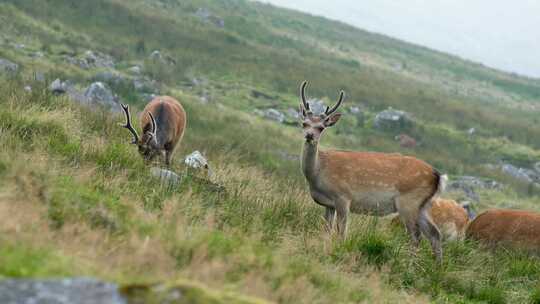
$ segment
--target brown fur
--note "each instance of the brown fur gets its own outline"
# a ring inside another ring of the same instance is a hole
[[[450,199],[435,198],[432,203],[431,212],[430,210],[431,216],[434,222],[440,230],[444,238],[449,240],[460,239],[464,237],[469,219],[466,210],[459,204],[455,201]],[[392,225],[402,225],[398,215],[392,219]]]
[[[466,232],[467,237],[484,243],[490,245],[498,245],[535,251],[540,253],[540,213],[525,211],[497,209],[493,209],[484,212],[476,217],[470,224]]]
[[[152,161],[158,154],[164,157],[166,165],[170,166],[171,160],[174,152],[181,141],[187,124],[186,113],[181,104],[174,98],[167,96],[158,96],[148,103],[140,115],[140,123],[142,130],[142,134],[139,138],[137,133],[132,126],[129,117],[129,109],[126,105],[122,105],[126,114],[127,123],[123,127],[128,128],[134,137],[134,142],[138,147],[139,152],[146,162]],[[156,125],[155,135],[153,132],[152,116],[154,118]]]
[[[325,216],[329,230],[333,229],[334,216],[337,216],[337,229],[342,237],[346,236],[348,216],[350,212],[376,215],[380,216],[398,212],[412,238],[414,245],[418,245],[422,234],[428,238],[438,259],[442,259],[441,239],[440,232],[433,222],[429,213],[431,201],[443,188],[445,176],[442,176],[428,164],[415,158],[396,154],[327,150],[319,151],[319,141],[324,130],[336,124],[343,115],[335,112],[343,102],[344,93],[340,93],[340,99],[334,107],[328,108],[324,113],[315,115],[311,110],[305,96],[306,81],[301,88],[302,102],[300,106],[305,141],[302,156],[302,170],[309,185],[313,201],[327,208]]]

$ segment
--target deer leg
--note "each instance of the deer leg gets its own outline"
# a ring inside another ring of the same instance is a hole
[[[418,223],[418,219],[417,210],[411,210],[411,204],[406,203],[409,201],[404,198],[395,198],[396,202],[395,204],[400,218],[405,225],[408,233],[410,236],[413,247],[417,248],[419,245],[421,239],[421,235],[420,228]]]
[[[336,205],[337,227],[338,232],[343,240],[344,239],[346,238],[347,230],[347,224],[349,209],[348,204],[343,204],[345,203],[338,202]]]
[[[172,155],[171,151],[167,150],[165,152],[165,163],[168,168],[170,168],[171,163]]]
[[[434,223],[428,211],[429,211],[430,206],[422,206],[418,220],[418,225],[421,231],[428,240],[430,241],[433,253],[435,255],[438,262],[442,262],[442,256],[441,235],[440,231]]]
[[[326,208],[325,212],[326,228],[329,233],[331,233],[333,229],[333,225],[336,211],[335,208],[331,207],[324,207]]]

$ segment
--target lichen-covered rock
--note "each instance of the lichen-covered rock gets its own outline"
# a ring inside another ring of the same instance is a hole
[[[282,123],[285,121],[285,115],[279,111],[275,109],[271,108],[264,111],[264,117],[268,119]]]
[[[157,178],[163,183],[168,184],[174,186],[179,185],[181,181],[181,177],[177,174],[176,173],[169,170],[154,167],[150,169],[152,176],[156,177]]]
[[[185,158],[185,164],[189,167],[195,169],[209,169],[209,165],[207,159],[203,156],[201,152],[197,151],[195,151],[189,155]]]
[[[383,130],[397,130],[410,128],[414,125],[414,121],[411,116],[411,115],[406,112],[390,108],[377,114],[375,118],[374,124],[375,128]]]
[[[19,65],[13,62],[6,59],[0,58],[0,73],[3,73],[11,75],[16,73],[19,69]]]
[[[113,111],[121,111],[118,104],[117,99],[112,92],[104,83],[100,82],[93,82],[87,89],[84,94],[86,101],[90,105],[99,105],[104,107]]]
[[[9,279],[0,281],[0,303],[5,304],[24,304],[28,303],[45,304],[70,304],[74,303],[83,304],[93,304],[97,303],[104,304],[127,304],[127,302],[119,292],[116,285],[88,278],[67,278],[65,279],[50,280],[24,279]]]

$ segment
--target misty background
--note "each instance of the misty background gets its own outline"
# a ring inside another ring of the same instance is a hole
[[[540,77],[540,0],[518,0],[514,1],[496,0],[440,0],[436,1],[426,0],[379,0],[375,1],[341,0],[263,0],[269,3],[342,21],[368,31],[376,32],[479,62],[491,67],[532,77]]]

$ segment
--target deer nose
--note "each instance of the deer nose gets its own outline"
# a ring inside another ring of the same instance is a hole
[[[305,138],[308,140],[313,140],[314,138],[314,134],[312,133],[306,133]]]

